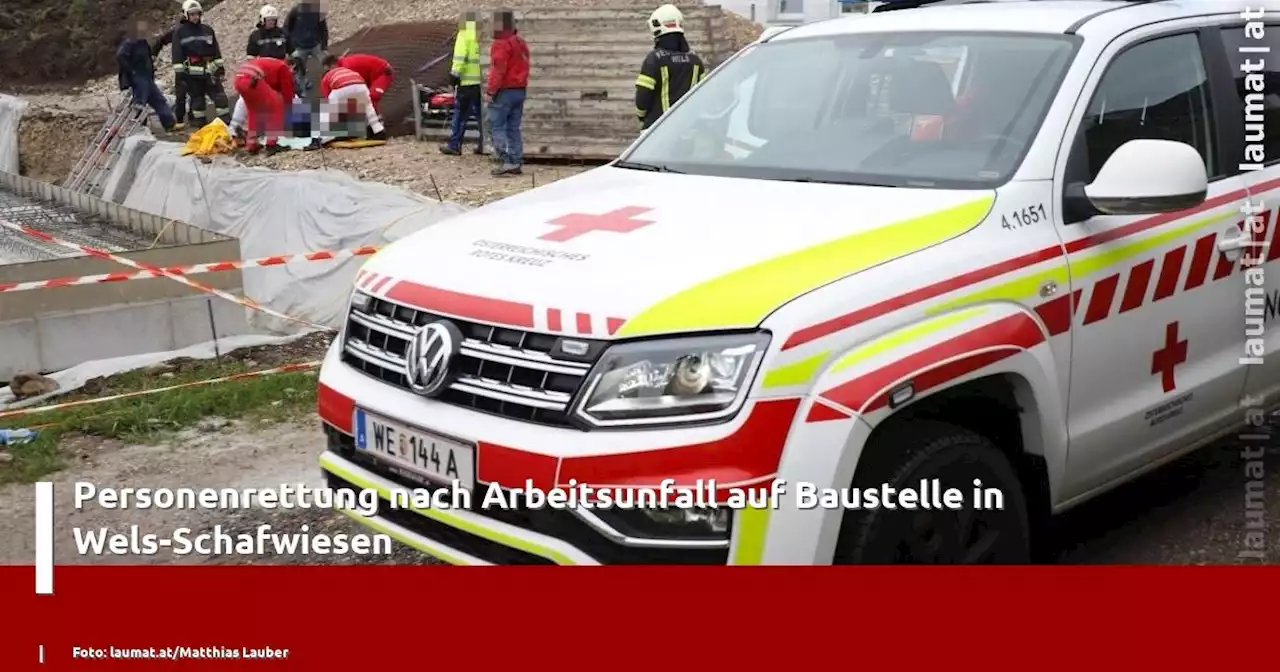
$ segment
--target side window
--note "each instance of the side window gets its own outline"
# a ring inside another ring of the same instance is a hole
[[[1280,55],[1280,24],[1267,24],[1261,40],[1245,34],[1243,25],[1223,29],[1222,38],[1227,51],[1227,58],[1235,74],[1236,89],[1242,105],[1247,143],[1258,143],[1264,147],[1266,166],[1280,162]],[[1269,49],[1270,54],[1258,52],[1259,47]],[[1256,162],[1248,157],[1244,157],[1245,162]]]
[[[1073,153],[1069,181],[1092,182],[1108,158],[1126,142],[1137,139],[1156,139],[1182,142],[1196,148],[1205,160],[1207,173],[1212,177],[1222,174],[1214,155],[1207,75],[1198,38],[1193,34],[1181,34],[1140,43],[1122,52],[1108,66],[1084,116]]]

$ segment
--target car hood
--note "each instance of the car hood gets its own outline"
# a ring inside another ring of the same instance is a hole
[[[994,192],[836,185],[650,173],[605,166],[443,221],[388,246],[365,265],[356,283],[368,292],[430,311],[476,321],[603,338],[754,327],[788,301],[824,285],[960,235],[982,221],[994,200]]]

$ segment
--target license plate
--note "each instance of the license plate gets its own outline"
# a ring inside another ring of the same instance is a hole
[[[356,448],[392,465],[437,482],[447,483],[454,482],[469,490],[474,488],[475,462],[475,447],[360,410],[356,411]]]

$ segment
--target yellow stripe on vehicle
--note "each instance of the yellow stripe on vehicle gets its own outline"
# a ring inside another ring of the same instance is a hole
[[[987,307],[975,307],[931,320],[882,336],[859,348],[837,361],[831,370],[832,374],[843,371],[875,357],[900,348],[956,325],[972,319],[988,311]]]
[[[700,284],[658,303],[627,322],[618,332],[617,337],[624,337],[714,329],[756,326],[779,307],[801,295],[835,281],[943,242],[970,230],[985,218],[995,198],[988,196],[952,208],[848,236],[749,266]]]
[[[781,366],[766,373],[762,385],[766,388],[788,387],[808,383],[813,379],[821,367],[832,354],[828,351],[794,363]]]
[[[493,542],[539,556],[561,565],[577,565],[573,559],[558,551],[528,540],[505,534],[494,529],[467,521],[445,511],[434,509],[409,509],[414,513]],[[349,471],[322,459],[321,464],[323,469],[338,476],[357,487],[377,491],[380,498],[391,502],[392,495],[390,491]]]
[[[737,512],[734,525],[738,528],[738,538],[731,565],[761,565],[763,561],[765,545],[771,510],[768,506],[761,508],[748,507]]]
[[[1197,219],[1188,224],[1151,237],[1083,258],[1077,257],[1067,264],[1019,278],[939,305],[927,310],[927,314],[938,314],[976,303],[999,301],[1023,302],[1038,296],[1039,288],[1050,280],[1062,286],[1078,285],[1088,276],[1124,264],[1137,257],[1170,244],[1203,229],[1228,221],[1235,221],[1240,216],[1233,212]]]

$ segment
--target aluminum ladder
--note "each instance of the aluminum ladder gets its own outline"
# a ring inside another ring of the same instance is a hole
[[[95,195],[101,195],[105,180],[121,154],[125,138],[146,127],[150,112],[147,106],[135,103],[127,92],[123,101],[115,108],[86,150],[75,164],[62,186],[73,191]]]

